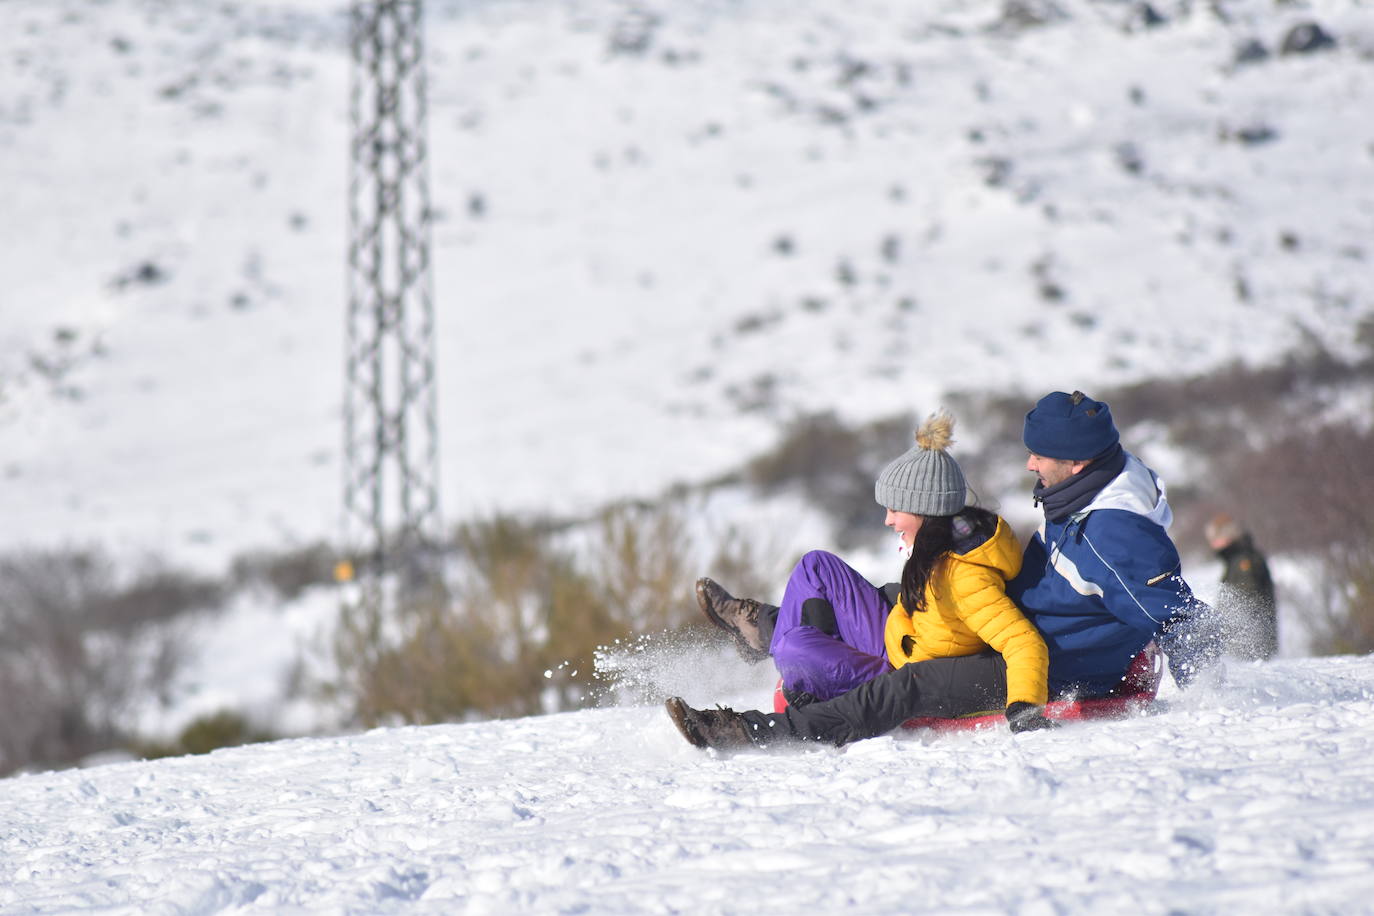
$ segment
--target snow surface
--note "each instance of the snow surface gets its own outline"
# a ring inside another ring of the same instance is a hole
[[[1123,721],[1073,724],[1052,733],[898,733],[838,749],[806,746],[722,755],[689,747],[657,705],[601,709],[519,720],[398,729],[224,750],[205,756],[16,777],[0,782],[0,911],[7,913],[759,913],[1361,913],[1374,895],[1374,658],[1343,658],[1233,666],[1227,683],[1180,693],[1166,686],[1155,713]],[[639,689],[684,693],[691,702],[765,703],[763,672],[733,659],[674,650],[629,659]]]

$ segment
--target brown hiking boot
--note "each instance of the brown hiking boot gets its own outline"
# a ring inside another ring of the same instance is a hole
[[[768,646],[763,643],[758,622],[760,610],[765,607],[772,608],[752,599],[741,599],[733,597],[722,587],[711,578],[701,578],[696,581],[696,596],[702,611],[711,622],[731,635],[741,656],[751,662],[757,662],[769,657]]]
[[[666,701],[665,706],[672,721],[688,742],[699,748],[734,749],[754,746],[751,727],[741,715],[729,708],[719,707],[715,709],[695,710],[678,697],[672,697]]]

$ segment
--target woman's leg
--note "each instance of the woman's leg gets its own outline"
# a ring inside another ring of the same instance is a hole
[[[892,670],[886,656],[864,653],[810,626],[799,626],[773,642],[774,662],[789,698],[804,695],[811,701],[826,700],[839,696],[883,674]]]
[[[826,551],[810,551],[798,563],[790,576],[778,614],[769,650],[788,690],[807,693],[822,700],[837,696],[889,670],[883,639],[884,627],[890,607],[881,590],[871,584],[840,558]]]
[[[883,639],[886,618],[891,606],[880,589],[871,584],[835,554],[815,549],[804,555],[794,568],[787,584],[777,618],[774,643],[779,634],[802,625],[812,626],[867,654],[885,655]]]

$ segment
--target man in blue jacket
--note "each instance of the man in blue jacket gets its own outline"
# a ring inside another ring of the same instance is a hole
[[[1108,405],[1077,393],[1054,392],[1041,399],[1025,418],[1023,440],[1030,454],[1026,466],[1039,477],[1033,496],[1044,512],[1044,521],[1026,548],[1021,572],[1008,584],[1007,592],[1042,633],[1049,650],[1049,686],[1051,695],[1103,696],[1119,686],[1133,658],[1153,640],[1165,651],[1173,678],[1183,687],[1218,657],[1219,643],[1209,607],[1195,598],[1181,574],[1179,555],[1166,530],[1172,519],[1163,482],[1137,458],[1122,448]]]

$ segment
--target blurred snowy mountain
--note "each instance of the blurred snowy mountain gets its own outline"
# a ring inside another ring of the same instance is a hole
[[[986,389],[1035,394],[1272,360],[1310,336],[1343,353],[1374,306],[1368,278],[1374,203],[1374,19],[1362,0],[1170,2],[772,2],[430,2],[426,7],[444,507],[450,521],[496,510],[566,512],[726,471],[775,441],[781,420],[830,407],[849,420],[933,409],[947,392]],[[215,566],[243,548],[332,538],[339,524],[348,62],[346,7],[339,2],[7,0],[0,8],[0,242],[7,280],[0,301],[0,464],[6,507],[4,546],[94,543]]]

